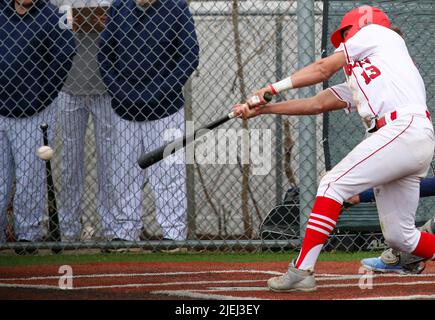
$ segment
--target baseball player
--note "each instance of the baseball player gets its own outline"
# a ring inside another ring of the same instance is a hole
[[[380,257],[369,258],[361,260],[361,264],[368,269],[376,272],[389,273],[387,272],[406,274],[412,274],[421,273],[425,267],[424,259],[405,252],[402,252],[389,248],[382,253]],[[370,189],[347,200],[346,203],[351,206],[360,203],[375,202],[374,190]],[[424,197],[435,196],[435,177],[423,179],[420,183],[420,197]],[[435,234],[435,218],[431,217],[423,226],[418,229],[431,234]]]
[[[340,27],[332,34],[331,41],[336,49],[335,53],[300,70],[289,77],[259,90],[256,94],[263,105],[267,103],[262,97],[265,92],[276,94],[287,89],[305,87],[323,82],[343,68],[347,81],[321,92],[314,97],[254,107],[240,103],[233,108],[245,119],[262,114],[303,115],[314,115],[333,110],[344,109],[348,112],[357,111],[366,125],[369,135],[321,179],[298,258],[290,264],[288,271],[281,276],[269,279],[268,285],[271,290],[279,292],[316,290],[314,267],[324,243],[335,226],[344,201],[354,195],[376,186],[376,202],[385,240],[392,248],[427,259],[435,259],[435,235],[419,231],[415,225],[415,215],[419,198],[420,179],[426,176],[432,159],[435,143],[433,127],[427,107],[424,82],[410,56],[403,38],[392,29],[388,16],[378,8],[363,6],[350,11],[343,17]]]
[[[73,8],[73,31],[78,44],[77,54],[74,58],[71,70],[63,88],[59,95],[60,123],[62,146],[61,178],[62,184],[60,196],[62,205],[59,210],[62,239],[68,241],[79,241],[82,227],[80,219],[84,217],[82,208],[85,177],[85,136],[89,118],[92,117],[96,151],[97,181],[97,213],[102,223],[102,237],[112,239],[111,226],[113,219],[110,212],[111,208],[110,201],[111,180],[109,171],[110,165],[114,113],[111,107],[111,100],[100,77],[99,66],[97,59],[100,33],[104,27],[104,12],[109,1],[99,0],[94,3],[94,7]],[[92,10],[95,15],[95,20],[81,18],[85,9]],[[101,1],[101,6],[96,7]]]
[[[46,193],[45,163],[37,157],[36,150],[44,143],[40,126],[44,122],[49,125],[49,140],[52,136],[55,118],[55,110],[50,106],[58,94],[67,76],[75,50],[75,45],[72,32],[67,29],[61,29],[59,23],[61,16],[56,8],[44,0],[16,0],[14,1],[0,1],[0,149],[2,153],[0,157],[0,230],[4,230],[7,206],[10,199],[14,177],[16,182],[16,190],[13,203],[16,237],[18,241],[36,241],[42,238],[42,222],[46,205],[45,197]],[[0,242],[4,241],[4,233],[0,232]],[[26,249],[17,252],[27,253]]]

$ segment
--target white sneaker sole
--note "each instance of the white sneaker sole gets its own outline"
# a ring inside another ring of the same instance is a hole
[[[280,293],[293,292],[313,292],[317,290],[317,287],[307,288],[301,288],[283,289],[276,289],[269,287],[270,290],[274,292]]]
[[[373,267],[365,265],[362,264],[363,267],[370,271],[372,271],[378,273],[384,273],[382,274],[389,273],[394,273],[403,275],[407,274],[406,272],[400,269],[396,270],[391,270],[380,269]]]

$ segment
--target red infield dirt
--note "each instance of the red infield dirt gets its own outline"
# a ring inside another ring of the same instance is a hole
[[[277,262],[244,263],[202,262],[175,263],[100,263],[71,265],[73,274],[71,284],[59,272],[60,265],[39,265],[12,267],[0,267],[0,300],[9,299],[136,299],[156,300],[201,299],[240,299],[303,300],[362,299],[435,299],[435,263],[429,263],[421,275],[373,274],[361,268],[359,262],[318,262],[316,275],[318,290],[311,293],[274,293],[269,291],[266,286],[267,279],[287,270],[287,263]],[[64,287],[69,285],[73,286],[63,290],[60,285]]]

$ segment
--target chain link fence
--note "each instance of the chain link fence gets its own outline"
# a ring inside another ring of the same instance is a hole
[[[364,131],[357,115],[348,116],[341,112],[315,117],[262,116],[248,121],[231,120],[186,148],[185,162],[179,154],[143,171],[136,162],[140,155],[229,112],[234,104],[245,100],[255,90],[290,74],[314,60],[332,52],[329,36],[345,12],[361,3],[357,1],[297,1],[235,0],[228,1],[136,0],[109,1],[97,0],[36,0],[24,15],[14,2],[1,0],[0,35],[1,71],[0,142],[2,149],[0,184],[0,248],[26,252],[42,249],[54,250],[92,248],[107,251],[206,249],[215,250],[287,250],[299,247],[320,177],[344,156],[362,138]],[[431,52],[434,46],[431,30],[435,9],[431,1],[373,1],[369,3],[383,8],[404,32],[408,46],[426,82],[429,108],[434,111],[434,66]],[[374,204],[361,205],[345,210],[326,248],[350,251],[381,248],[383,244]],[[434,199],[423,199],[418,214],[418,223],[422,223],[434,213]],[[311,96],[322,86],[283,93],[276,101]],[[43,123],[48,123],[46,142],[55,151],[50,161],[43,161],[37,156],[51,158],[50,149],[37,149],[44,144]],[[343,80],[339,74],[330,84]]]

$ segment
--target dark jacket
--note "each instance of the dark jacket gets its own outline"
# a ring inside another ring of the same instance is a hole
[[[16,12],[11,0],[0,0],[0,116],[22,118],[31,116],[45,109],[57,96],[62,87],[72,63],[72,59],[75,52],[75,45],[72,32],[67,29],[63,30],[59,26],[61,15],[56,7],[43,0],[36,0],[35,4],[25,15],[21,16]]]
[[[112,97],[112,106],[117,114],[126,120],[142,121],[147,120],[154,120],[166,117],[174,113],[185,105],[182,89],[187,80],[198,65],[199,47],[197,41],[193,19],[184,0],[159,0],[145,10],[138,7],[134,0],[116,0],[109,10],[106,27],[101,36],[99,59],[102,77],[109,93]]]

